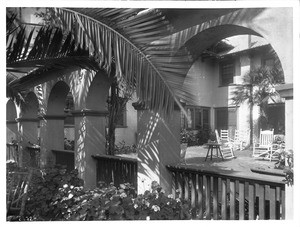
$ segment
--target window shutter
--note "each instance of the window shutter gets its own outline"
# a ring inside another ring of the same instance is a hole
[[[221,62],[220,65],[220,75],[221,85],[227,85],[231,83],[233,83],[233,79],[235,71],[234,66],[235,68],[234,62],[232,59],[231,61]]]

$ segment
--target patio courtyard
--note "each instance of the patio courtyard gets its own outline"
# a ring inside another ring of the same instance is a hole
[[[99,6],[83,7],[6,7],[6,18],[6,206],[7,221],[154,220],[282,220],[293,218],[293,116],[294,36],[294,6],[247,8],[154,8],[103,8]],[[282,158],[281,167],[286,166],[287,172],[276,168],[276,157]],[[222,150],[224,158],[208,153],[214,149]]]
[[[283,180],[283,176],[278,175],[283,174],[283,170],[276,169],[274,168],[276,161],[271,161],[260,159],[256,159],[252,157],[252,150],[249,149],[240,151],[241,150],[234,151],[235,158],[222,160],[221,158],[214,157],[211,161],[209,156],[205,162],[207,151],[206,146],[194,146],[188,147],[185,158],[187,166],[203,170],[211,171],[225,174],[229,174],[233,176],[238,176],[249,177],[259,179],[279,181],[279,182]],[[269,174],[265,174],[251,171],[253,170],[255,171],[269,172]]]

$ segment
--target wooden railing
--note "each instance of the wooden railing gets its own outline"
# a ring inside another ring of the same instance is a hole
[[[190,201],[194,218],[198,219],[231,220],[276,219],[285,219],[285,187],[284,183],[271,181],[232,176],[227,174],[222,174],[214,172],[205,171],[184,167],[172,166],[168,165],[167,168],[172,172],[172,187],[173,194],[179,193],[180,198]]]
[[[103,182],[107,184],[114,183],[115,186],[119,186],[121,184],[125,183],[129,183],[135,188],[137,188],[137,160],[135,159],[128,158],[115,156],[103,155],[94,155],[96,156],[92,156],[97,162],[97,183],[99,182]]]

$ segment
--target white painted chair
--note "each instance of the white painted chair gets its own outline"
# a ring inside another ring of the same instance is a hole
[[[274,133],[274,129],[270,130],[263,130],[265,131],[260,130],[260,135],[258,143],[254,142],[253,147],[253,157],[256,158],[262,158],[267,159],[271,161],[272,160],[273,152],[273,147]]]
[[[233,149],[235,150],[239,149],[240,150],[246,149],[245,148],[249,140],[250,133],[249,130],[235,130],[235,133],[233,141]]]
[[[221,129],[220,132],[220,138],[222,141],[223,142],[228,143],[226,142],[230,142],[229,134],[229,130]]]
[[[223,131],[223,138],[219,136],[219,134],[217,130],[215,130],[216,139],[218,144],[221,144],[220,149],[222,153],[224,159],[236,158],[235,157],[233,151],[232,143],[229,141],[228,132],[228,131],[229,130]],[[226,137],[226,131],[227,131],[227,140]],[[222,134],[222,131],[221,132]]]

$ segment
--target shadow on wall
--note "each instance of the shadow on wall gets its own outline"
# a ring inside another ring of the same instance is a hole
[[[79,124],[76,121],[80,120],[75,118],[75,124],[79,125],[78,132],[78,138],[76,142],[77,146],[77,148],[75,145],[75,156],[76,168],[77,168],[79,173],[79,177],[83,178],[82,174],[84,173],[86,166],[86,162],[85,158],[86,154],[86,150],[85,145],[87,133],[86,126],[86,118],[82,118]]]
[[[68,82],[70,85],[70,91],[71,91],[74,98],[75,103],[75,109],[79,109],[83,108],[86,103],[86,100],[88,96],[89,90],[89,89],[96,74],[92,71],[88,71],[84,69],[80,69],[71,73],[69,77],[67,77]]]
[[[138,161],[142,164],[138,166],[138,182],[142,182],[142,185],[138,184],[138,191],[144,191],[150,189],[152,180],[159,182],[159,156],[158,152],[159,138],[159,127],[158,129],[159,118],[158,114],[155,114],[149,111],[141,111],[138,115],[138,143],[137,147],[138,153]]]
[[[138,192],[141,193],[151,188],[151,181],[157,181],[166,191],[170,191],[171,187],[170,183],[171,181],[171,175],[165,166],[172,163],[178,163],[180,160],[180,144],[179,140],[180,136],[180,111],[174,111],[174,113],[166,118],[167,120],[162,119],[158,113],[154,113],[146,110],[138,113],[139,117],[138,130],[139,133],[138,138],[138,157],[140,165],[138,167]]]

